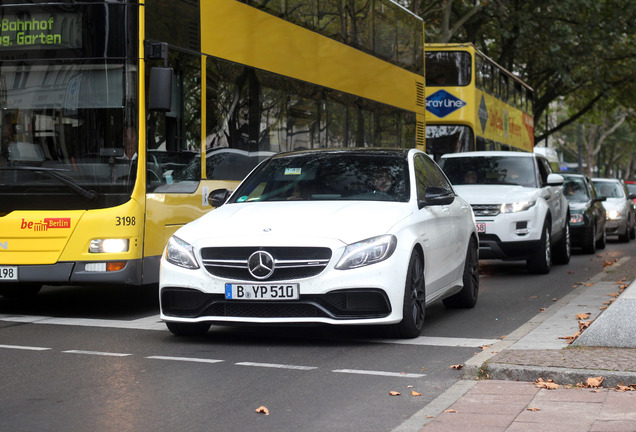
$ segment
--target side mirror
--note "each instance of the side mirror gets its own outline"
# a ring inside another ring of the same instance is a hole
[[[450,190],[444,188],[438,187],[427,187],[425,193],[424,200],[419,200],[419,207],[420,209],[426,206],[441,205],[446,205],[450,204],[454,201],[455,197],[454,193]]]
[[[230,196],[232,192],[227,189],[217,189],[210,192],[208,196],[208,203],[213,207],[217,208],[224,204]]]
[[[547,184],[550,186],[558,186],[563,185],[564,181],[564,177],[558,174],[556,174],[552,173],[548,175],[547,180]]]
[[[607,200],[607,197],[603,196],[597,196],[597,198],[593,200],[596,202],[603,202]]]
[[[167,112],[171,111],[172,88],[172,84],[174,72],[172,68],[164,67],[153,67],[151,70],[149,92],[149,110]]]

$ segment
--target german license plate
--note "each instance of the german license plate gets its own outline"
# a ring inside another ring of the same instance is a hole
[[[477,232],[480,233],[485,233],[486,231],[486,223],[482,223],[478,222],[477,224],[476,222]]]
[[[239,284],[225,283],[225,299],[232,300],[295,300],[299,299],[299,284],[295,283],[287,284]]]
[[[18,279],[18,267],[16,266],[0,266],[0,280],[17,281]]]

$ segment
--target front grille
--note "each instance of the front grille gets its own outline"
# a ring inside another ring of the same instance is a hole
[[[477,216],[488,217],[492,217],[497,216],[500,212],[501,204],[473,204],[471,206],[476,217]]]
[[[174,288],[169,287],[163,289],[161,293],[161,305],[163,313],[169,316],[188,318],[205,317],[268,318],[302,318],[321,317],[337,319],[354,319],[375,318],[387,316],[391,311],[390,303],[385,293],[377,289],[362,289],[340,290],[321,295],[301,295],[299,300],[291,301],[264,301],[226,300],[223,294],[207,294],[194,289]]]
[[[250,281],[258,280],[252,276],[248,269],[248,259],[255,251],[267,251],[274,259],[275,270],[267,280],[271,281],[300,279],[314,276],[322,272],[329,262],[332,254],[331,249],[322,247],[211,247],[200,250],[204,267],[212,275],[223,278]]]

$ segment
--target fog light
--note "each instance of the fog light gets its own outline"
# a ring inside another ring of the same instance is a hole
[[[129,239],[95,239],[90,242],[89,249],[89,253],[119,253],[128,252],[129,248]]]

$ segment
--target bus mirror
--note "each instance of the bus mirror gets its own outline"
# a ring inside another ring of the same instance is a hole
[[[149,110],[167,112],[171,111],[172,82],[173,80],[173,69],[166,67],[153,67],[151,70],[149,92]]]
[[[211,206],[216,208],[219,207],[225,203],[231,194],[231,192],[227,189],[216,189],[211,192],[208,196],[208,202]]]

